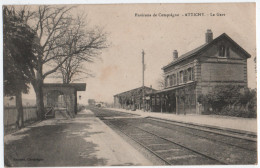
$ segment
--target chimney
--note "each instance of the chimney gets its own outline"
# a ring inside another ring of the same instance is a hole
[[[178,54],[177,50],[174,50],[173,53],[173,60],[176,60],[178,58]]]
[[[207,31],[205,35],[206,39],[206,43],[210,43],[213,39],[213,34],[211,30],[212,29],[207,29]]]

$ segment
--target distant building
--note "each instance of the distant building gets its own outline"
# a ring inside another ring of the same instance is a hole
[[[88,105],[93,106],[95,106],[96,101],[94,100],[96,99],[88,99]]]
[[[145,106],[143,106],[143,87],[138,87],[140,88],[137,88],[124,92],[114,95],[114,107],[118,108],[133,109],[141,109]],[[156,92],[156,90],[150,87],[148,87],[144,86],[144,89],[145,95],[150,94],[154,92]],[[149,103],[144,104],[147,105],[145,108],[148,109],[150,108]],[[145,102],[150,101],[147,99],[145,99]]]
[[[201,106],[198,102],[198,96],[201,94],[207,94],[213,87],[217,85],[234,84],[246,87],[247,85],[247,59],[251,57],[247,52],[227,35],[224,33],[213,40],[213,34],[211,30],[207,30],[205,38],[206,39],[205,44],[185,54],[178,56],[178,51],[174,49],[172,62],[162,68],[165,76],[165,88],[161,91],[156,92],[149,94],[150,100],[151,111],[155,111],[175,113],[194,113],[201,114]]]

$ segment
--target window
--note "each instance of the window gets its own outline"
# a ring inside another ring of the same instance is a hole
[[[161,100],[161,104],[164,105],[165,103],[165,99],[163,95],[162,94]]]
[[[188,81],[193,81],[193,74],[194,76],[193,72],[193,68],[188,68]]]
[[[188,71],[186,70],[184,70],[183,81],[185,84],[188,80]]]
[[[170,82],[170,86],[174,85],[173,84],[173,77],[174,76],[170,75],[169,80]]]
[[[155,97],[152,97],[152,105],[155,105]]]
[[[159,95],[157,95],[156,100],[156,105],[160,105],[161,101],[160,103],[160,99]]]
[[[176,74],[173,74],[173,85],[176,85],[177,83]]]
[[[223,45],[220,45],[219,48],[219,56],[222,57],[229,57],[230,55],[230,48]]]
[[[179,74],[180,74],[179,83],[183,83],[183,79],[184,75],[183,77],[183,71],[180,71]]]
[[[221,57],[225,57],[225,46],[223,45],[222,44],[219,48],[219,56]]]
[[[169,85],[169,77],[168,75],[165,79],[165,87],[168,87]]]
[[[196,105],[196,98],[195,94],[192,94],[191,99],[191,103],[192,105]]]
[[[186,93],[185,98],[184,100],[186,105],[190,104],[189,103],[190,96],[191,95],[187,94]]]

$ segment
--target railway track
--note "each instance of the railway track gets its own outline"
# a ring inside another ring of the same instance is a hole
[[[167,131],[166,128],[170,131],[177,130],[175,131],[181,132],[185,132],[185,134],[187,134],[200,138],[204,138],[212,141],[217,142],[231,146],[243,149],[244,150],[256,152],[257,150],[256,145],[257,147],[257,139],[251,135],[253,137],[248,137],[248,135],[242,136],[242,134],[240,134],[240,136],[227,133],[219,131],[213,131],[208,129],[202,128],[198,129],[197,127],[188,126],[184,125],[177,125],[174,123],[166,123],[162,121],[153,120],[147,119],[143,119],[141,123],[143,124],[148,123],[152,125],[157,125],[166,129],[163,131]],[[129,121],[131,123],[131,118]],[[132,123],[132,124],[136,124],[134,123]]]
[[[216,127],[204,125],[200,125],[191,123],[185,123],[183,122],[170,120],[157,118],[151,117],[147,117],[147,119],[159,122],[165,122],[163,123],[173,124],[182,127],[196,129],[201,130],[205,132],[209,132],[217,134],[221,134],[227,136],[238,138],[241,138],[246,139],[250,141],[257,141],[257,136],[255,133],[251,132],[244,131],[231,129],[227,129],[223,130],[223,128]]]
[[[211,130],[203,127],[199,128],[196,126],[188,125],[181,123],[174,124],[147,118],[134,118],[131,115],[123,113],[119,114],[112,111],[104,111],[100,113],[101,110],[95,108],[94,113],[101,118],[106,124],[120,132],[140,145],[167,165],[214,165],[237,164],[257,164],[257,152],[256,137],[253,135],[247,135],[243,136],[236,133],[229,136],[229,133],[218,130]],[[128,119],[125,115],[129,115]]]
[[[128,123],[118,120],[106,120],[107,125],[111,125],[111,124],[115,127],[121,132],[136,142],[149,151],[154,155],[160,159],[167,165],[220,165],[224,165],[227,164],[223,162],[216,159],[194,150],[184,146],[180,144],[170,140],[148,131],[141,129],[141,128],[130,125]]]
[[[113,117],[117,117],[119,116],[124,117],[129,116],[127,117],[133,116],[137,116],[139,115],[129,113],[125,113],[114,111],[104,109],[96,108],[91,108],[91,112],[92,111],[94,112],[96,117],[103,119],[104,118]]]

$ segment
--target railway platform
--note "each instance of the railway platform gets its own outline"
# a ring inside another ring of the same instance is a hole
[[[126,142],[117,134],[97,117],[89,110],[82,110],[74,119],[49,119],[27,127],[20,130],[14,133],[4,136],[4,143],[5,149],[4,153],[5,157],[5,166],[24,167],[28,167],[71,166],[71,167],[78,166],[140,166],[144,165],[148,166],[153,164],[148,160],[132,146]]]
[[[238,132],[244,133],[245,132],[249,132],[253,134],[257,134],[257,119],[253,118],[248,118],[232,117],[228,116],[210,115],[205,115],[189,114],[185,115],[181,114],[178,115],[174,114],[154,112],[146,112],[139,110],[134,111],[123,109],[111,108],[107,108],[108,110],[112,110],[120,112],[129,113],[137,115],[140,115],[140,117],[150,117],[165,120],[176,121],[178,122],[192,124],[201,126],[210,127],[226,130],[234,130]]]

